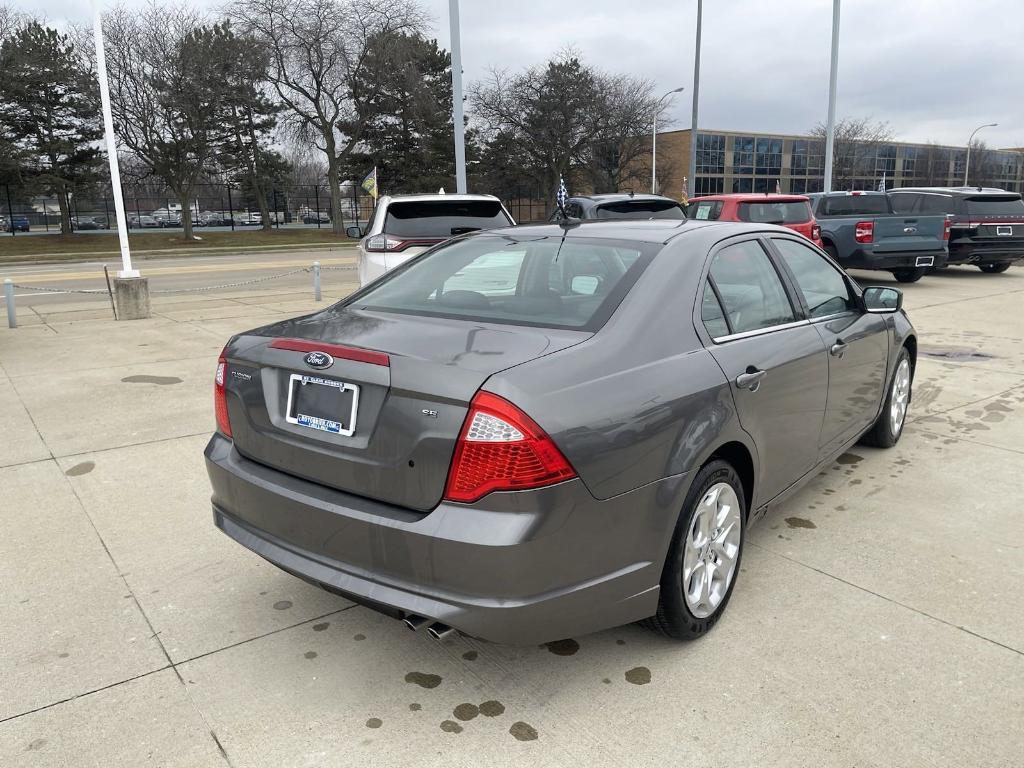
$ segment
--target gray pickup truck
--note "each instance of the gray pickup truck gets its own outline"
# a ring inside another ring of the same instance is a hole
[[[899,215],[894,213],[889,196],[883,192],[838,192],[809,194],[812,210],[819,225],[825,250],[844,268],[851,268],[890,271],[899,282],[910,283],[917,281],[929,271],[944,266],[948,258],[949,224],[945,215]]]

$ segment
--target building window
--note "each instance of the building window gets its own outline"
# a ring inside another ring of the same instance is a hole
[[[790,180],[790,194],[805,194],[807,191],[807,180],[802,178],[795,178]]]
[[[917,168],[918,150],[916,147],[904,147],[903,172],[903,178],[915,176]]]
[[[772,138],[758,138],[756,142],[755,163],[755,174],[760,175],[779,176],[781,173],[783,140]]]
[[[697,173],[714,174],[724,174],[725,156],[725,145],[726,139],[724,135],[718,135],[698,134],[696,148]]]
[[[733,147],[733,172],[738,175],[747,174],[752,174],[754,171],[754,154],[755,140],[751,137],[735,137]]]
[[[695,195],[721,194],[724,189],[724,179],[720,177],[705,177],[698,176],[695,180]]]
[[[882,176],[883,174],[890,178],[895,175],[897,149],[895,145],[883,145],[878,147],[876,154],[874,172],[876,177]]]
[[[733,179],[732,191],[735,193],[748,193],[753,191],[753,179],[749,178]]]

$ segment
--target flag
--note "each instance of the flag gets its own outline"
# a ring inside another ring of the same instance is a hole
[[[556,194],[556,201],[559,209],[563,209],[566,202],[569,196],[563,177],[561,175],[560,178],[559,187]]]
[[[775,187],[775,193],[778,194],[782,194],[780,180],[777,179]]]
[[[376,200],[378,198],[377,175],[377,169],[375,166],[372,171],[365,177],[361,184],[361,188],[363,189]]]
[[[688,178],[684,175],[681,196],[681,202],[684,207],[688,204]]]
[[[882,192],[886,192],[886,177],[884,171],[883,175],[878,187],[878,191]]]

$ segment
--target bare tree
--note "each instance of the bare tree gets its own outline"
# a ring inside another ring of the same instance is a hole
[[[5,3],[0,3],[0,43],[31,21],[32,19],[29,15],[10,6]]]
[[[333,229],[339,233],[343,232],[341,169],[363,139],[366,123],[379,112],[378,95],[387,73],[402,66],[401,50],[392,51],[385,45],[395,34],[420,32],[426,27],[426,15],[414,0],[236,0],[226,9],[238,29],[261,40],[270,53],[269,79],[287,110],[285,118],[295,133],[313,143],[326,156]]]
[[[875,179],[875,161],[879,148],[893,140],[894,133],[888,123],[875,121],[869,117],[856,118],[846,117],[837,122],[835,129],[832,188],[839,190],[852,190],[859,179]],[[820,123],[811,130],[810,135],[824,142],[826,135],[826,127],[824,123]]]

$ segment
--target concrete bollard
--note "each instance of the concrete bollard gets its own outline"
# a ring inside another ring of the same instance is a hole
[[[17,324],[14,289],[13,281],[9,278],[4,280],[4,292],[7,311],[8,322],[9,328],[16,328]]]
[[[140,277],[114,277],[114,289],[116,304],[117,316],[119,320],[148,319],[151,315],[148,285],[148,278]]]
[[[320,302],[322,300],[321,293],[321,266],[319,261],[315,261],[312,266],[313,274],[314,298],[315,302]]]

